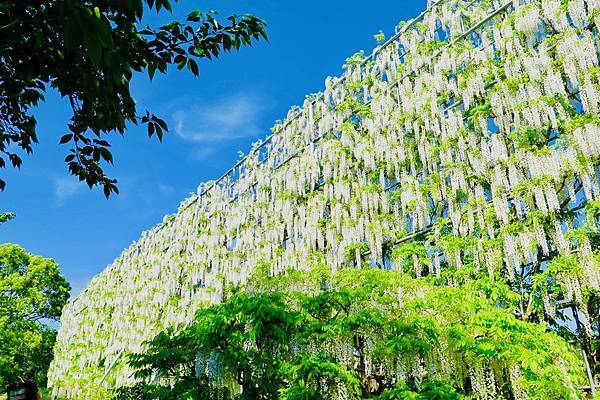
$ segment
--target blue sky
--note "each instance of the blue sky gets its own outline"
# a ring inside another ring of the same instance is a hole
[[[149,109],[166,120],[170,128],[161,145],[155,138],[149,140],[143,128],[129,127],[123,139],[117,134],[110,135],[116,165],[107,171],[118,180],[121,193],[106,200],[99,189],[90,190],[69,174],[63,161],[69,147],[58,145],[58,139],[65,132],[69,114],[68,103],[52,92],[36,112],[40,142],[32,156],[25,156],[22,170],[0,170],[0,175],[7,183],[7,188],[0,196],[0,211],[14,211],[18,217],[0,227],[0,242],[18,243],[32,253],[56,259],[76,294],[84,287],[92,276],[100,272],[145,230],[160,222],[164,215],[175,212],[179,203],[203,181],[217,178],[237,161],[239,149],[246,154],[254,141],[266,136],[275,120],[282,119],[292,105],[301,104],[306,94],[321,91],[327,76],[340,74],[345,58],[360,50],[369,53],[376,44],[372,36],[381,30],[389,36],[398,22],[412,18],[425,9],[426,1],[380,0],[376,2],[348,0],[314,1],[182,1],[175,6],[175,17],[181,17],[196,8],[219,10],[223,17],[233,13],[252,13],[268,21],[269,40],[223,57],[216,62],[204,61],[200,62],[200,76],[197,80],[190,73],[171,70],[164,76],[157,76],[152,83],[143,75],[134,77],[131,90],[140,110]],[[152,24],[173,19],[169,14],[149,17],[147,21]]]

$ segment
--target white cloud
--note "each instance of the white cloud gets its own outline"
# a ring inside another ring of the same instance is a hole
[[[264,107],[264,102],[259,99],[246,94],[235,94],[221,99],[209,104],[194,104],[188,107],[177,110],[172,115],[174,130],[177,135],[184,139],[203,144],[222,142],[233,139],[256,136],[262,133],[259,129],[258,119]]]
[[[157,186],[158,191],[163,195],[166,196],[170,195],[173,193],[174,189],[172,186],[161,183],[158,183]]]
[[[203,147],[199,147],[192,149],[191,156],[192,159],[195,160],[203,161],[209,159],[215,154],[217,149],[215,147],[205,146],[201,146]]]
[[[55,179],[55,195],[58,205],[63,205],[64,201],[76,195],[81,189],[83,184],[72,177],[64,177]]]

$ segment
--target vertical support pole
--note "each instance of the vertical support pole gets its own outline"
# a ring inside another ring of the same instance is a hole
[[[577,330],[584,336],[582,346],[582,352],[586,366],[586,370],[590,386],[590,389],[593,397],[596,394],[594,379],[589,360],[588,355],[585,349],[587,345],[585,338],[587,335],[585,332],[585,328],[583,327],[579,317],[576,305],[572,303],[571,308],[577,326]]]
[[[112,370],[119,360],[123,354],[124,350],[125,349],[121,349],[113,361],[110,365],[105,371],[99,382],[101,384],[102,384],[108,375],[111,370]]]
[[[594,380],[590,366],[587,355],[584,349],[582,349],[582,353],[585,361],[586,369],[590,386],[592,396],[595,398],[596,391],[595,388]]]

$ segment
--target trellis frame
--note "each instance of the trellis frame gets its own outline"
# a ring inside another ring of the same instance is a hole
[[[304,108],[289,117],[283,124],[276,127],[276,133],[253,149],[248,156],[242,160],[220,178],[204,187],[199,188],[199,194],[185,201],[180,208],[178,215],[153,230],[150,235],[158,235],[161,230],[176,230],[179,216],[191,213],[196,217],[202,212],[202,201],[210,201],[211,196],[219,197],[222,193],[226,193],[224,207],[230,207],[239,200],[239,194],[244,193],[243,189],[236,193],[235,187],[238,178],[243,177],[257,167],[252,158],[263,151],[267,151],[265,158],[260,160],[260,164],[270,162],[271,171],[276,171],[290,163],[294,158],[326,136],[329,132],[314,136],[314,125],[308,142],[294,152],[287,154],[287,149],[273,144],[273,140],[279,139],[285,130],[306,116],[305,112],[317,103],[318,99],[305,102]],[[439,57],[447,48],[461,42],[496,17],[501,15],[505,12],[513,12],[515,8],[531,2],[527,1],[520,2],[515,1],[501,4],[486,16],[453,39],[443,48],[437,50],[431,58]],[[440,0],[401,30],[383,45],[379,47],[367,58],[360,62],[361,75],[368,75],[362,69],[372,68],[378,57],[388,46],[399,43],[403,35],[425,18],[430,11],[441,5],[448,0]],[[428,231],[428,226],[421,229],[415,229],[395,244],[401,243],[424,236]],[[462,107],[461,100],[456,100],[443,111],[446,114]],[[101,378],[102,383],[123,352],[123,348]],[[411,71],[396,80],[391,85],[396,85],[415,72]],[[75,316],[87,311],[88,305],[85,304],[75,312]],[[390,189],[397,189],[400,182],[394,182],[386,187]],[[352,75],[348,74],[334,84],[339,86],[341,81]],[[290,238],[284,234],[282,238],[284,242]],[[403,61],[404,55],[398,55],[398,60]],[[317,181],[312,189],[316,189],[320,186]],[[81,298],[87,297],[86,292],[82,292]],[[72,303],[76,309],[77,298]],[[229,236],[229,242],[237,236]],[[168,251],[171,244],[163,250]],[[184,245],[181,251],[187,251]],[[422,66],[426,66],[427,62],[423,62]],[[359,92],[358,97],[364,97]],[[362,102],[368,104],[369,100]],[[325,184],[323,180],[321,187]]]

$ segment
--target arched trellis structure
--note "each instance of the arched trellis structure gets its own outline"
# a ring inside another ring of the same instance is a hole
[[[72,398],[92,397],[94,387],[121,385],[130,381],[132,373],[121,355],[142,350],[144,342],[165,329],[185,326],[199,307],[220,301],[224,285],[244,283],[257,265],[268,265],[273,276],[289,268],[309,270],[314,263],[324,263],[333,269],[350,268],[368,261],[383,268],[407,268],[417,277],[437,274],[469,264],[484,272],[506,276],[523,298],[519,317],[527,319],[533,302],[542,301],[546,318],[551,319],[561,309],[572,309],[581,344],[593,369],[597,359],[590,342],[598,332],[598,318],[586,307],[586,292],[600,290],[599,258],[595,250],[600,204],[598,169],[600,161],[600,79],[598,31],[600,24],[600,0],[438,0],[414,20],[399,26],[396,34],[366,58],[359,54],[349,59],[343,77],[327,79],[324,92],[309,98],[272,129],[274,133],[218,180],[199,186],[198,194],[182,202],[179,211],[136,241],[64,309],[49,381],[56,395]]]

